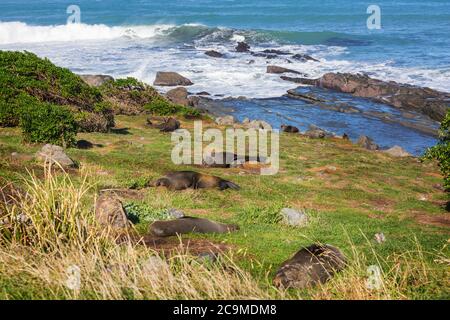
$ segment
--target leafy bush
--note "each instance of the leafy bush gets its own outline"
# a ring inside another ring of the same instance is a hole
[[[0,100],[0,127],[14,127],[18,125],[19,123],[19,111],[16,105],[5,102]]]
[[[124,204],[124,209],[126,213],[128,218],[135,224],[140,223],[150,223],[156,221],[162,220],[166,220],[170,219],[167,209],[156,209],[149,206],[145,204],[133,202],[128,203]]]
[[[29,52],[22,52],[0,51],[0,126],[16,126],[24,123],[33,128],[30,132],[30,127],[22,129],[27,135],[25,139],[31,141],[50,142],[55,141],[55,135],[59,136],[56,140],[69,137],[72,133],[70,129],[67,134],[59,135],[61,128],[67,126],[72,128],[73,115],[68,114],[72,112],[80,118],[86,118],[91,120],[84,126],[78,126],[86,131],[106,131],[114,124],[113,113],[109,104],[103,101],[102,93],[96,88],[92,88],[88,85],[78,76],[67,69],[58,67],[53,64],[47,59],[42,59]],[[56,123],[51,127],[49,126],[52,119],[50,119],[38,129],[36,123],[28,116],[21,122],[21,116],[23,109],[27,109],[26,113],[31,114],[30,105],[36,107],[38,113],[51,111],[51,116],[61,118],[64,114],[69,117],[63,120],[60,126]],[[70,107],[71,112],[67,109],[60,112],[54,111],[61,106],[66,106]],[[42,141],[48,136],[50,141]],[[53,105],[53,109],[48,104]]]
[[[156,99],[150,103],[146,104],[144,107],[146,110],[154,115],[163,116],[169,116],[177,114],[189,118],[195,118],[201,116],[200,112],[196,109],[179,105],[174,104],[162,98],[158,98],[160,99]]]
[[[427,150],[424,156],[424,159],[436,159],[439,163],[440,169],[444,177],[444,186],[448,192],[450,189],[450,111],[448,111],[445,118],[441,124],[440,131],[440,137],[439,141],[437,145]]]
[[[73,113],[68,109],[64,107],[42,102],[36,101],[22,108],[20,119],[20,123],[25,141],[30,142],[37,142],[50,143],[67,147],[75,145],[76,140],[77,126]]]
[[[0,88],[0,99],[4,99],[7,101],[13,100],[21,93],[25,93],[38,99],[43,102],[48,102],[60,105],[70,105],[79,107],[87,111],[97,102],[101,101],[102,97],[100,91],[87,85],[81,78],[65,68],[61,68],[56,66],[47,59],[41,59],[34,54],[29,52],[0,51],[0,82],[2,85]]]

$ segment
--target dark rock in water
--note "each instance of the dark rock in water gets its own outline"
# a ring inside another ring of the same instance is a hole
[[[427,115],[433,120],[442,121],[450,105],[450,94],[431,89],[402,84],[393,81],[387,82],[371,78],[366,75],[342,73],[329,73],[314,81],[313,85],[342,92],[351,94],[358,97],[369,98],[381,103],[384,103],[402,109],[415,111]]]
[[[346,265],[346,259],[342,252],[337,248],[329,245],[314,244],[300,250],[290,259],[283,263],[277,272],[274,279],[274,283],[277,287],[302,289],[309,288],[315,285],[324,283],[332,278],[334,274],[344,269]]]
[[[305,62],[309,61],[320,62],[320,61],[306,54],[294,54],[296,55],[292,56],[292,59],[294,59],[298,61]]]
[[[268,59],[274,59],[278,57],[277,55],[273,54],[269,54],[261,52],[251,52],[251,55],[255,57],[260,57]]]
[[[117,229],[122,229],[126,228],[131,224],[128,220],[124,209],[122,203],[118,197],[114,195],[108,194],[102,194],[98,199],[95,206],[95,216],[100,225],[104,226],[108,226]]]
[[[292,133],[298,133],[299,131],[299,129],[297,127],[289,125],[281,125],[281,128],[283,132]]]
[[[309,85],[315,85],[317,84],[317,80],[315,79],[311,79],[300,77],[295,77],[281,76],[280,78],[283,80],[300,84]]]
[[[190,80],[183,76],[175,72],[157,72],[156,79],[155,77],[154,85],[159,86],[189,86],[194,84],[190,81]]]
[[[177,87],[177,88],[170,90],[166,93],[166,97],[172,102],[179,105],[187,106],[189,105],[188,92],[186,88],[182,87]]]
[[[250,50],[250,46],[247,43],[243,42],[238,42],[238,45],[236,47],[236,51],[239,52],[247,52]]]
[[[208,56],[215,58],[222,58],[225,56],[222,53],[212,50],[208,51],[207,51],[204,53]]]
[[[296,99],[304,100],[304,101],[312,103],[321,102],[325,102],[324,100],[319,97],[318,97],[311,92],[299,92],[299,91],[295,89],[291,89],[287,91],[287,95],[289,98]]]
[[[268,54],[281,55],[287,55],[291,54],[289,52],[273,49],[267,49],[262,52]]]
[[[107,82],[113,82],[114,80],[114,78],[108,75],[80,75],[81,79],[89,85],[94,87],[98,87],[106,83]]]
[[[363,135],[362,137],[361,135],[357,142],[357,145],[368,150],[372,150],[374,151],[379,149],[379,147],[372,139],[368,137]]]
[[[203,96],[210,96],[211,94],[205,91],[200,92],[196,93],[196,95]]]
[[[269,66],[267,66],[267,71],[265,72],[272,74],[279,74],[288,73],[301,74],[300,72],[290,69],[289,69],[282,67],[271,65]]]
[[[161,237],[166,237],[173,236],[190,233],[227,233],[239,230],[239,227],[236,225],[228,224],[224,224],[208,220],[208,219],[189,217],[184,217],[179,219],[167,221],[156,221],[149,226],[149,232],[153,235]]]

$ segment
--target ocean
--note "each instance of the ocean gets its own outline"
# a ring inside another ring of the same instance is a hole
[[[277,1],[259,0],[191,0],[159,1],[130,0],[124,1],[76,0],[0,0],[0,50],[28,50],[79,73],[109,74],[115,77],[133,76],[152,85],[157,71],[177,71],[192,80],[195,84],[188,90],[192,92],[207,91],[213,95],[250,98],[247,104],[241,100],[235,103],[236,117],[262,118],[276,125],[282,122],[304,126],[318,124],[341,135],[344,131],[354,137],[363,134],[371,135],[381,145],[386,147],[398,144],[417,155],[436,142],[436,138],[411,129],[383,123],[375,119],[359,119],[355,122],[349,114],[341,121],[342,115],[324,115],[322,110],[313,113],[303,102],[280,97],[296,85],[282,80],[276,75],[266,73],[266,65],[272,64],[294,69],[314,78],[329,72],[363,72],[376,78],[429,87],[450,92],[450,0],[416,1],[392,1],[382,0],[375,3],[357,0],[338,1],[286,0]],[[272,49],[310,55],[320,61],[299,62],[282,56],[272,59],[234,52],[234,48],[239,40],[249,43],[254,51]],[[371,14],[366,11],[370,5],[379,5],[381,29],[368,29],[367,20]],[[79,6],[81,23],[66,25],[69,5]],[[225,59],[209,58],[204,52],[212,49],[225,53]],[[286,106],[293,111],[288,118],[279,115],[286,115]]]

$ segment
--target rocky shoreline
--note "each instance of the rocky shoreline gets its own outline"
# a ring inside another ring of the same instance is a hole
[[[280,75],[281,79],[302,85],[294,89],[288,90],[284,97],[301,100],[313,106],[336,112],[348,114],[357,114],[369,118],[377,119],[386,123],[397,124],[433,137],[438,137],[437,123],[443,119],[450,105],[450,94],[431,89],[402,84],[392,81],[388,82],[372,78],[364,74],[328,73],[317,79],[309,79],[308,75],[296,70],[273,65],[268,62],[266,72],[271,74]],[[164,96],[171,102],[175,104],[194,108],[215,118],[219,118],[218,123],[222,122],[223,118],[231,115],[235,112],[234,108],[223,102],[251,100],[247,97],[225,98],[218,95],[213,96],[207,92],[190,92],[187,88],[194,84],[191,80],[176,72],[160,71],[156,76],[153,85],[157,87],[173,88],[165,92]],[[334,92],[394,107],[401,112],[401,116],[379,110],[365,110],[359,107],[357,103],[353,103],[331,100],[327,97],[326,92]],[[256,56],[263,56],[269,60],[276,57],[285,57],[288,62],[290,58],[304,62],[311,61],[315,62],[319,60],[304,54],[297,54],[268,49],[261,52],[251,51],[250,45],[240,42],[236,47],[236,52]],[[92,86],[99,86],[106,82],[111,81],[112,77],[105,75],[81,75],[82,79]],[[212,50],[204,52],[210,59],[226,59],[225,54]],[[234,117],[232,121],[224,121],[228,124],[235,124]]]

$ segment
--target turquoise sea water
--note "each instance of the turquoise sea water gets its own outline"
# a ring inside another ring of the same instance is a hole
[[[279,1],[257,0],[177,0],[173,1],[117,0],[25,0],[0,0],[0,50],[28,50],[49,58],[55,63],[80,73],[106,73],[117,77],[132,76],[152,84],[156,72],[164,70],[177,71],[190,78],[196,84],[189,89],[193,92],[206,90],[211,93],[229,96],[246,96],[252,98],[277,98],[296,85],[281,80],[275,75],[265,74],[267,64],[280,65],[306,73],[312,79],[328,72],[364,72],[374,77],[450,91],[450,0],[416,1],[371,1],[351,0],[343,1],[283,0]],[[237,41],[247,41],[253,50],[276,49],[297,53],[308,53],[321,62],[298,62],[281,56],[271,60],[233,52]],[[381,30],[368,30],[366,23],[369,14],[365,11],[371,5],[378,5],[381,10]],[[414,136],[413,146],[401,142],[413,152],[420,153],[426,147],[434,143],[434,138]],[[81,25],[65,25],[69,14],[65,11],[69,5],[77,5],[81,11]],[[215,49],[225,54],[225,59],[212,59],[204,55],[204,50]],[[285,106],[286,101],[274,99],[269,106],[276,114],[277,104]],[[387,144],[395,144],[395,137],[383,137],[381,131],[374,140],[388,140]],[[351,120],[346,131],[356,130],[353,135],[360,134],[361,125],[352,127]],[[253,100],[251,116],[258,117]],[[267,100],[260,104],[267,110]],[[302,122],[300,113],[295,119]],[[299,102],[292,101],[293,107]]]

